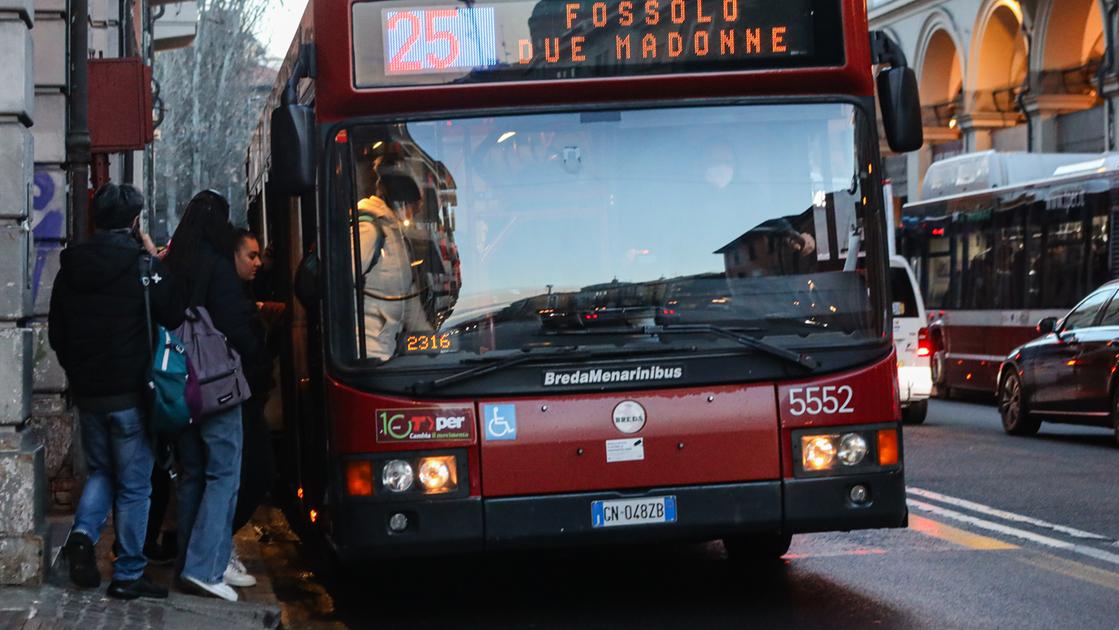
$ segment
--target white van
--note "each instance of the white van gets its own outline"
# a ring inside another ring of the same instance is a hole
[[[890,278],[893,321],[893,333],[897,356],[899,390],[904,422],[921,425],[926,418],[928,401],[932,387],[930,362],[931,344],[928,338],[926,313],[921,295],[917,288],[915,275],[905,259],[899,256],[891,256]]]

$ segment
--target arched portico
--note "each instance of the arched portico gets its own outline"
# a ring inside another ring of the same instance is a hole
[[[918,81],[924,109],[924,122],[927,142],[933,144],[959,139],[958,116],[962,113],[964,80],[963,65],[959,49],[950,32],[943,28],[936,28],[927,36],[918,67]]]
[[[954,155],[962,150],[958,117],[963,112],[965,51],[951,17],[943,10],[933,10],[924,23],[916,50],[914,65],[918,78],[923,108],[925,147],[908,155],[908,173],[906,191],[897,191],[911,199],[917,199],[923,175],[931,163],[939,158]]]
[[[1026,17],[1018,0],[986,0],[979,14],[972,41],[965,87],[965,112],[958,118],[967,151],[985,150],[997,146],[994,134],[999,133],[1005,138],[1010,135],[1003,131],[1014,128],[1025,121],[1018,99],[1029,75],[1029,44],[1022,25]]]
[[[1064,150],[1083,151],[1099,151],[1105,148],[1103,131],[1106,126],[1102,91],[1099,84],[1100,68],[1106,49],[1105,11],[1100,0],[1052,0],[1043,4],[1039,13],[1035,50],[1032,56],[1032,65],[1035,70],[1026,104],[1033,129],[1034,149],[1048,152]]]

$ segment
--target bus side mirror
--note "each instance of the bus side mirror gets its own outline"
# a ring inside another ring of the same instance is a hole
[[[1056,330],[1057,318],[1053,317],[1048,317],[1041,319],[1037,325],[1037,332],[1041,335],[1047,335],[1052,333]]]
[[[877,81],[884,128],[889,146],[894,152],[901,153],[913,151],[921,148],[924,143],[922,114],[917,80],[914,71],[907,67],[892,67],[880,70]]]
[[[314,113],[311,107],[293,103],[279,106],[273,110],[271,117],[271,149],[272,165],[271,182],[282,195],[297,196],[313,192],[315,185],[314,138],[315,132]]]

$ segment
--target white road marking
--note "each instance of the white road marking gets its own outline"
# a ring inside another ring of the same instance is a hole
[[[913,499],[908,499],[908,505],[918,510],[950,519],[1015,538],[1022,539],[1055,549],[1068,551],[1113,564],[1119,565],[1119,555],[1093,547],[1076,544],[993,522]]]
[[[1070,527],[1049,522],[1039,519],[1006,511],[979,503],[913,487],[906,487],[909,493],[923,498],[952,505],[995,517],[1010,521],[1027,524],[1037,527],[1050,530],[1074,537],[1090,540],[1113,541],[1110,537]]]

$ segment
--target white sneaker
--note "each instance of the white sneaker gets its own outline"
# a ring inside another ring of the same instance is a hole
[[[212,584],[208,584],[194,578],[183,576],[183,581],[193,586],[207,594],[232,602],[239,601],[238,593],[225,583]]]
[[[230,566],[235,567],[238,572],[243,573],[247,573],[247,570],[245,566],[239,558],[238,552],[235,546],[231,548]]]
[[[231,586],[242,588],[254,587],[258,581],[252,575],[248,574],[246,569],[234,552],[231,556],[229,563],[223,575],[224,583]]]

